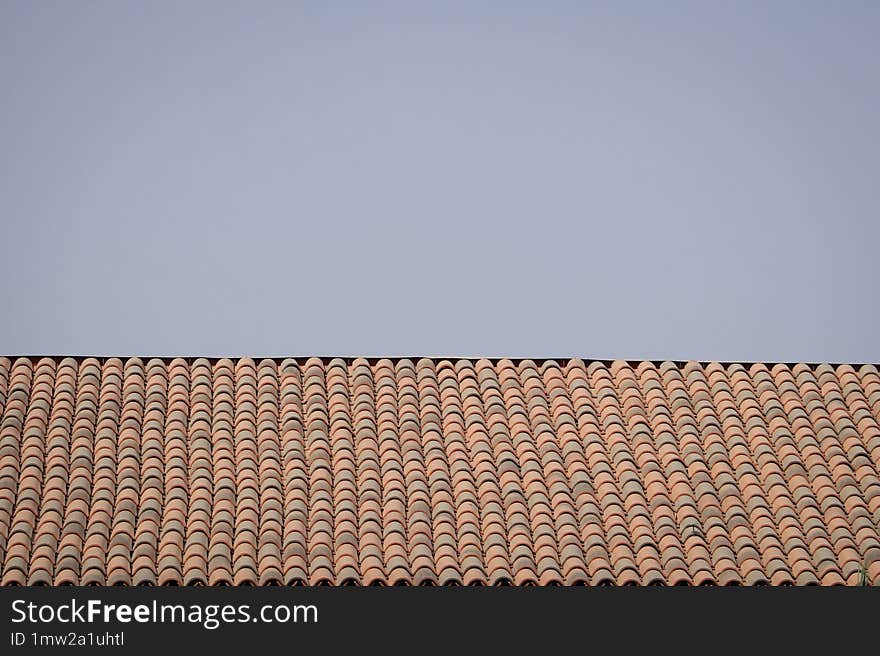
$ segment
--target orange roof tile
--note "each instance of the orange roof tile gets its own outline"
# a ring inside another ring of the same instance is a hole
[[[681,363],[441,359],[174,360],[148,359],[0,358],[0,583],[101,585],[448,584],[880,584],[880,376],[875,366]]]

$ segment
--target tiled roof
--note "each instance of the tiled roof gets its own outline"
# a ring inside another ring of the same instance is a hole
[[[880,576],[880,378],[876,367],[740,364],[441,359],[188,360],[0,358],[0,579],[3,584],[586,584],[879,583]]]

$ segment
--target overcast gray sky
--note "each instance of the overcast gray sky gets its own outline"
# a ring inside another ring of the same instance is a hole
[[[880,2],[370,2],[43,2],[1,0],[0,5],[0,277],[0,353],[123,355],[485,355],[673,359],[880,362],[878,239],[880,235]]]

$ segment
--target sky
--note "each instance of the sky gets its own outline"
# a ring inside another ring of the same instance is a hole
[[[42,2],[2,0],[0,18],[0,353],[9,355],[302,356],[482,356],[800,362],[880,362],[880,38],[880,2],[607,2]]]

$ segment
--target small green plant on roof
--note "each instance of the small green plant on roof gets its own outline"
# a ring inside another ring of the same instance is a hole
[[[859,586],[870,586],[871,584],[869,579],[868,570],[867,566],[862,566],[860,569],[860,573]]]

